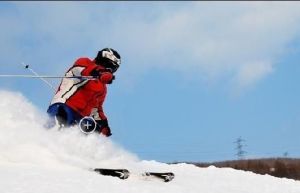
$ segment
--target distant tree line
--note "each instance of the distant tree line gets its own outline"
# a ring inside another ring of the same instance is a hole
[[[225,161],[221,162],[205,163],[194,163],[188,162],[191,164],[193,164],[199,167],[204,167],[213,166],[221,168],[227,167],[236,169],[238,170],[251,171],[255,173],[264,175],[267,174],[272,176],[279,177],[283,178],[283,177],[291,179],[300,180],[300,159],[286,158],[268,158],[264,159],[254,159]]]

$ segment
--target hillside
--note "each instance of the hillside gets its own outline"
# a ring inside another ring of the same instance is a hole
[[[141,160],[135,155],[127,151],[111,140],[97,135],[91,135],[87,136],[81,133],[76,128],[60,131],[55,129],[46,131],[43,127],[44,119],[39,111],[20,94],[0,90],[0,111],[1,115],[0,126],[0,187],[1,193],[90,193],[98,192],[107,193],[183,193],[253,193],[257,192],[262,193],[300,193],[300,181],[285,179],[227,168],[218,168],[211,166],[207,168],[200,168],[190,164],[168,164],[151,161]],[[101,176],[88,170],[91,167],[105,167],[128,168],[133,174],[128,180],[122,180],[111,177]],[[168,183],[153,179],[145,179],[138,175],[142,171],[173,171],[176,176],[174,180]]]

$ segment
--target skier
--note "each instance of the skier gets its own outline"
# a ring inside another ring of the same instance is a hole
[[[78,124],[82,118],[88,116],[93,117],[96,122],[96,131],[108,137],[112,135],[108,122],[108,120],[103,110],[103,103],[105,99],[107,91],[107,87],[106,84],[111,84],[115,78],[114,74],[117,70],[121,62],[121,58],[117,51],[111,48],[105,48],[100,50],[94,60],[87,58],[81,58],[77,59],[72,67],[65,74],[66,77],[75,76],[92,76],[96,79],[70,78],[63,78],[57,91],[51,102],[47,112],[50,118],[53,127],[55,124],[55,119],[57,120],[60,126],[66,127]]]

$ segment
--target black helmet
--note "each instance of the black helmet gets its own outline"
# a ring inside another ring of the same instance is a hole
[[[96,64],[104,66],[106,69],[110,69],[113,73],[117,71],[121,62],[121,58],[117,51],[111,48],[105,48],[98,52],[96,59],[95,57],[95,62]]]

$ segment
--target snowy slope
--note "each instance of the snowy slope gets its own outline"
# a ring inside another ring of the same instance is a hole
[[[278,178],[230,169],[219,169],[214,167],[204,168],[198,168],[192,165],[185,164],[169,165],[152,161],[142,161],[136,156],[125,150],[109,139],[96,135],[85,136],[75,128],[63,131],[51,130],[45,130],[42,126],[45,120],[42,113],[37,111],[35,107],[20,94],[6,91],[0,91],[0,189],[0,193],[92,193],[96,192],[107,193],[180,193],[274,193],[300,193],[300,182],[292,180]],[[91,167],[112,167],[127,168],[134,173],[128,180],[120,180],[116,178],[101,176],[87,170]],[[147,170],[156,171],[173,171],[177,177],[171,182],[167,183],[156,180],[146,180],[135,174]]]

